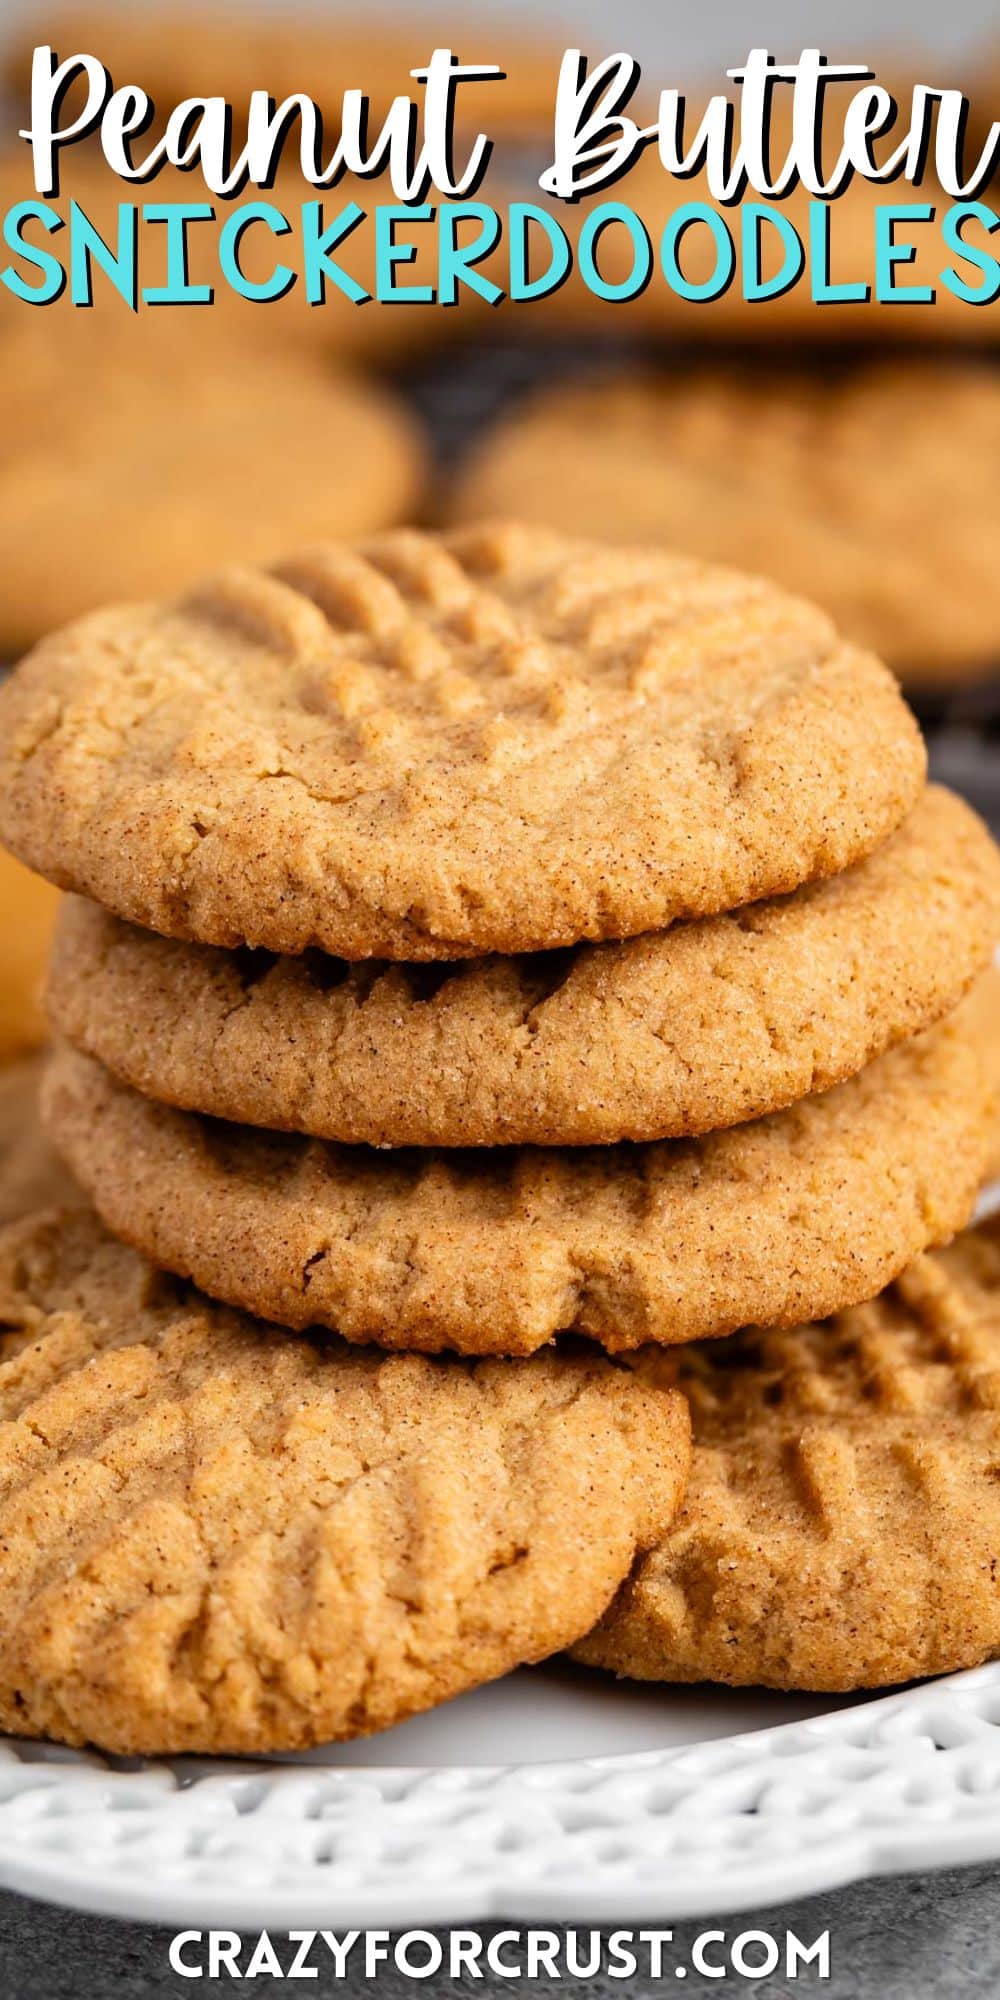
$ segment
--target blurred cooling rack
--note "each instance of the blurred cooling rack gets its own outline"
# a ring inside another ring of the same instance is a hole
[[[470,340],[453,348],[423,356],[417,364],[394,377],[395,386],[406,395],[428,430],[443,481],[483,433],[522,398],[545,386],[578,378],[616,377],[625,369],[648,366],[652,357],[642,342],[612,333],[591,339],[556,340],[500,337],[495,341]]]

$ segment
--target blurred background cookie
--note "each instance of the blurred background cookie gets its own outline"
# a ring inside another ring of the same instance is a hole
[[[41,995],[49,946],[59,900],[58,892],[0,848],[0,1225],[37,1207],[83,1202],[85,1198],[42,1134],[37,1102],[42,1059],[32,1052],[39,1049],[47,1034]]]
[[[46,1036],[42,1004],[42,985],[59,898],[57,891],[0,847],[0,1066],[40,1045]]]
[[[740,366],[613,374],[574,386],[544,390],[497,425],[473,451],[450,504],[455,519],[517,514],[572,533],[666,545],[767,575],[824,605],[847,635],[878,652],[907,684],[955,685],[991,675],[1000,659],[1000,369],[990,363],[894,359],[810,369],[800,361],[779,371],[745,359]]]
[[[87,1206],[85,1196],[67,1168],[62,1164],[41,1128],[38,1110],[38,1088],[44,1061],[38,1056],[21,1059],[0,1069],[0,1226],[40,1209]]]
[[[413,418],[386,390],[337,372],[320,357],[233,346],[194,314],[179,328],[154,321],[118,333],[80,313],[69,328],[32,315],[0,328],[0,543],[3,549],[3,590],[0,594],[0,657],[14,658],[44,631],[100,603],[155,594],[196,574],[210,553],[223,561],[273,554],[317,530],[344,537],[411,517],[420,510],[424,467],[421,439]]]

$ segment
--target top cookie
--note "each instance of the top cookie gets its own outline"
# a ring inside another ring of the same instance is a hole
[[[0,1728],[133,1754],[186,1751],[264,1753],[372,1732],[565,1645],[599,1615],[639,1551],[670,1525],[686,1476],[690,1433],[683,1399],[646,1387],[599,1356],[571,1354],[475,1367],[351,1350],[334,1338],[286,1339],[166,1278],[83,1217],[34,1217],[0,1234]]]
[[[668,375],[615,377],[544,391],[486,436],[456,489],[454,519],[491,518],[511,510],[567,533],[660,543],[767,575],[823,605],[850,639],[877,652],[909,685],[971,681],[1000,667],[1000,602],[995,555],[1000,528],[1000,377],[986,365],[895,361],[818,371],[673,371]]]
[[[108,609],[43,642],[0,694],[0,833],[29,864],[155,931],[221,945],[418,959],[525,950],[634,933],[787,890],[842,869],[879,844],[913,805],[925,774],[921,737],[886,668],[841,641],[824,614],[762,582],[653,550],[605,549],[514,525],[435,536],[400,530],[353,550],[323,545],[264,571],[229,569],[175,604]]]

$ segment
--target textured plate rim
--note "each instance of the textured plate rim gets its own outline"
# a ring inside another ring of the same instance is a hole
[[[175,1769],[152,1762],[124,1772],[97,1756],[53,1751],[8,1739],[0,1746],[0,1886],[89,1913],[178,1928],[403,1927],[506,1920],[619,1922],[697,1918],[790,1900],[869,1876],[1000,1859],[1000,1669],[985,1667],[800,1721],[671,1748],[550,1764],[332,1769],[277,1764]]]

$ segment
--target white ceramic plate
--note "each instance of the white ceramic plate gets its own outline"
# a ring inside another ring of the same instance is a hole
[[[876,1873],[1000,1858],[1000,1667],[990,1667],[884,1698],[840,1703],[718,1690],[641,1689],[561,1665],[521,1673],[371,1741],[281,1762],[219,1763],[191,1760],[136,1765],[11,1741],[0,1747],[0,1883],[79,1909],[179,1928],[425,1927],[503,1918],[519,1921],[661,1922],[775,1903]]]

